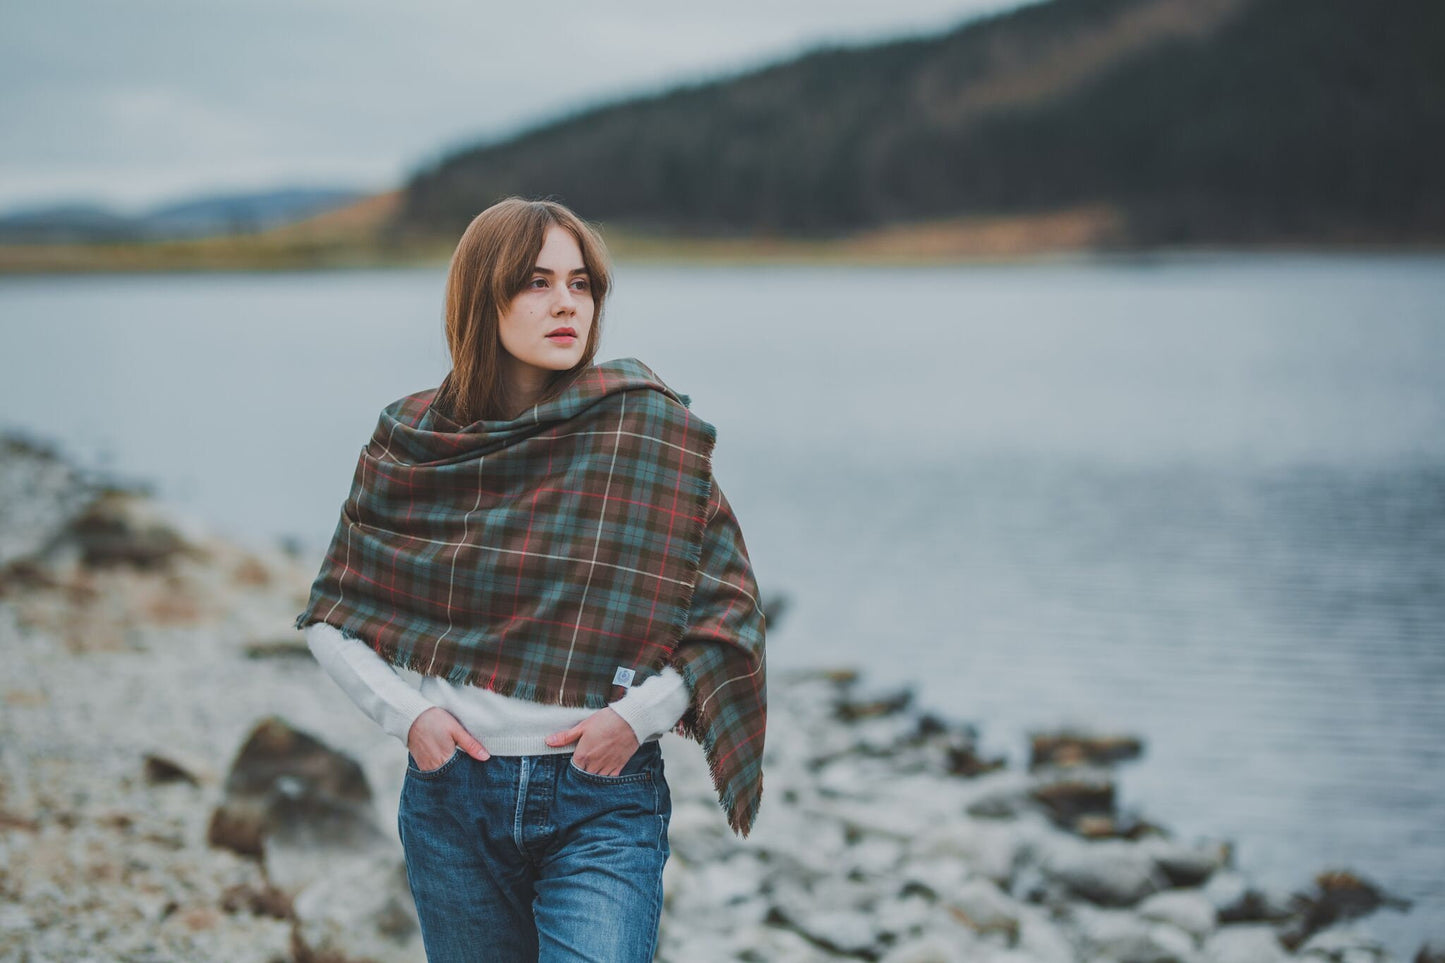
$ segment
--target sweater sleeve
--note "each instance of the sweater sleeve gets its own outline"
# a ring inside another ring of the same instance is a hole
[[[670,665],[664,667],[659,674],[630,689],[625,696],[610,705],[633,729],[639,744],[651,737],[670,731],[676,724],[689,704],[689,695],[683,676]]]
[[[308,626],[305,631],[308,646],[327,673],[362,711],[388,733],[406,744],[412,724],[419,715],[433,704],[403,679],[363,641],[343,635],[339,629],[327,623],[317,622]]]

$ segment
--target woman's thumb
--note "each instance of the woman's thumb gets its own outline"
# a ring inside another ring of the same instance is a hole
[[[546,743],[551,746],[559,746],[566,745],[575,741],[580,738],[582,730],[581,723],[569,729],[546,736]]]

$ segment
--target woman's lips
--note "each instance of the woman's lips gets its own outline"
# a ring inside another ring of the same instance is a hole
[[[547,340],[560,344],[571,344],[577,340],[576,336],[571,334],[556,334],[547,336]]]

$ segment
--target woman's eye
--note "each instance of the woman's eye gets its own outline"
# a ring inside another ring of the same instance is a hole
[[[540,284],[545,285],[546,283],[546,279],[542,277],[537,277],[531,280],[531,284],[534,286],[540,283]]]
[[[580,290],[588,290],[590,286],[588,281],[585,279],[579,279],[573,283]]]

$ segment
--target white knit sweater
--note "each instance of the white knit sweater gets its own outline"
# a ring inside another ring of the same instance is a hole
[[[412,723],[425,710],[437,705],[449,711],[491,754],[507,756],[573,752],[577,743],[554,747],[545,742],[546,736],[571,728],[597,710],[538,703],[502,695],[478,686],[455,685],[440,677],[420,676],[419,687],[414,687],[364,642],[344,636],[335,626],[320,621],[306,627],[307,645],[328,674],[369,718],[406,745]],[[631,726],[639,742],[654,740],[673,727],[687,708],[690,696],[682,676],[670,666],[635,687],[609,706]]]

